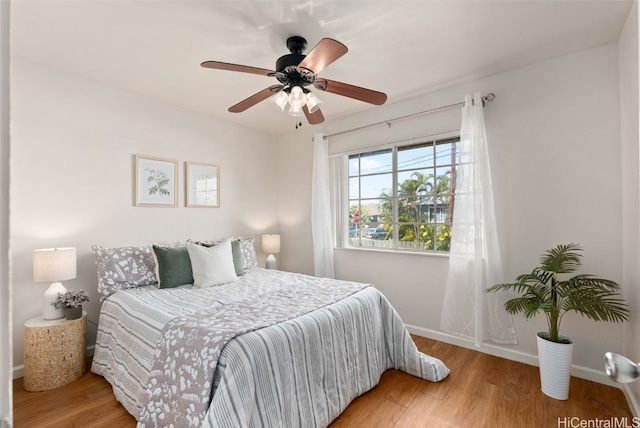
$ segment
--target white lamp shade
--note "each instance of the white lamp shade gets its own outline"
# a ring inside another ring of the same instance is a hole
[[[35,250],[33,254],[33,282],[57,282],[76,278],[77,268],[76,248],[53,248],[45,249]]]
[[[276,254],[280,252],[280,235],[262,235],[262,249],[264,253],[271,254]]]

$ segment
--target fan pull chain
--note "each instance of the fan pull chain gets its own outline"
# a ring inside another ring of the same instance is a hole
[[[297,129],[302,126],[302,122],[300,120],[300,122],[296,124],[295,128]]]

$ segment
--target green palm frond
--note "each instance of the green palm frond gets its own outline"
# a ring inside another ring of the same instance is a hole
[[[579,289],[597,289],[608,290],[614,292],[618,292],[621,290],[621,286],[617,283],[611,280],[600,278],[593,275],[585,274],[581,274],[573,277],[567,281],[572,287]]]
[[[623,299],[619,297],[618,293],[604,290],[580,290],[567,297],[562,306],[562,312],[574,311],[595,321],[620,322],[628,320],[629,312]]]
[[[527,297],[519,297],[510,300],[505,304],[505,308],[507,312],[511,314],[515,314],[524,312],[526,318],[530,318],[532,316],[527,314],[532,312],[530,308],[537,307],[541,303],[538,299]],[[536,309],[533,314],[537,313]]]
[[[579,245],[573,244],[568,244],[566,245],[559,245],[542,255],[540,261],[542,270],[558,274],[575,272],[581,266],[582,249]]]

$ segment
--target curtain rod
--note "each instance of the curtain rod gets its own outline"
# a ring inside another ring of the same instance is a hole
[[[419,112],[395,118],[370,124],[347,130],[334,133],[327,136],[332,137],[356,131],[375,126],[383,124],[387,124],[389,125],[393,122],[427,114],[441,111],[465,105],[464,104],[464,101],[441,107],[434,108],[429,110]],[[495,98],[495,93],[490,93],[480,99],[482,99],[483,107],[488,102],[492,102]]]

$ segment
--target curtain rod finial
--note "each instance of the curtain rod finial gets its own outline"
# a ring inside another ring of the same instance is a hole
[[[485,102],[493,102],[491,101],[495,100],[495,95],[494,93],[490,93],[483,97],[482,96],[482,101]]]

